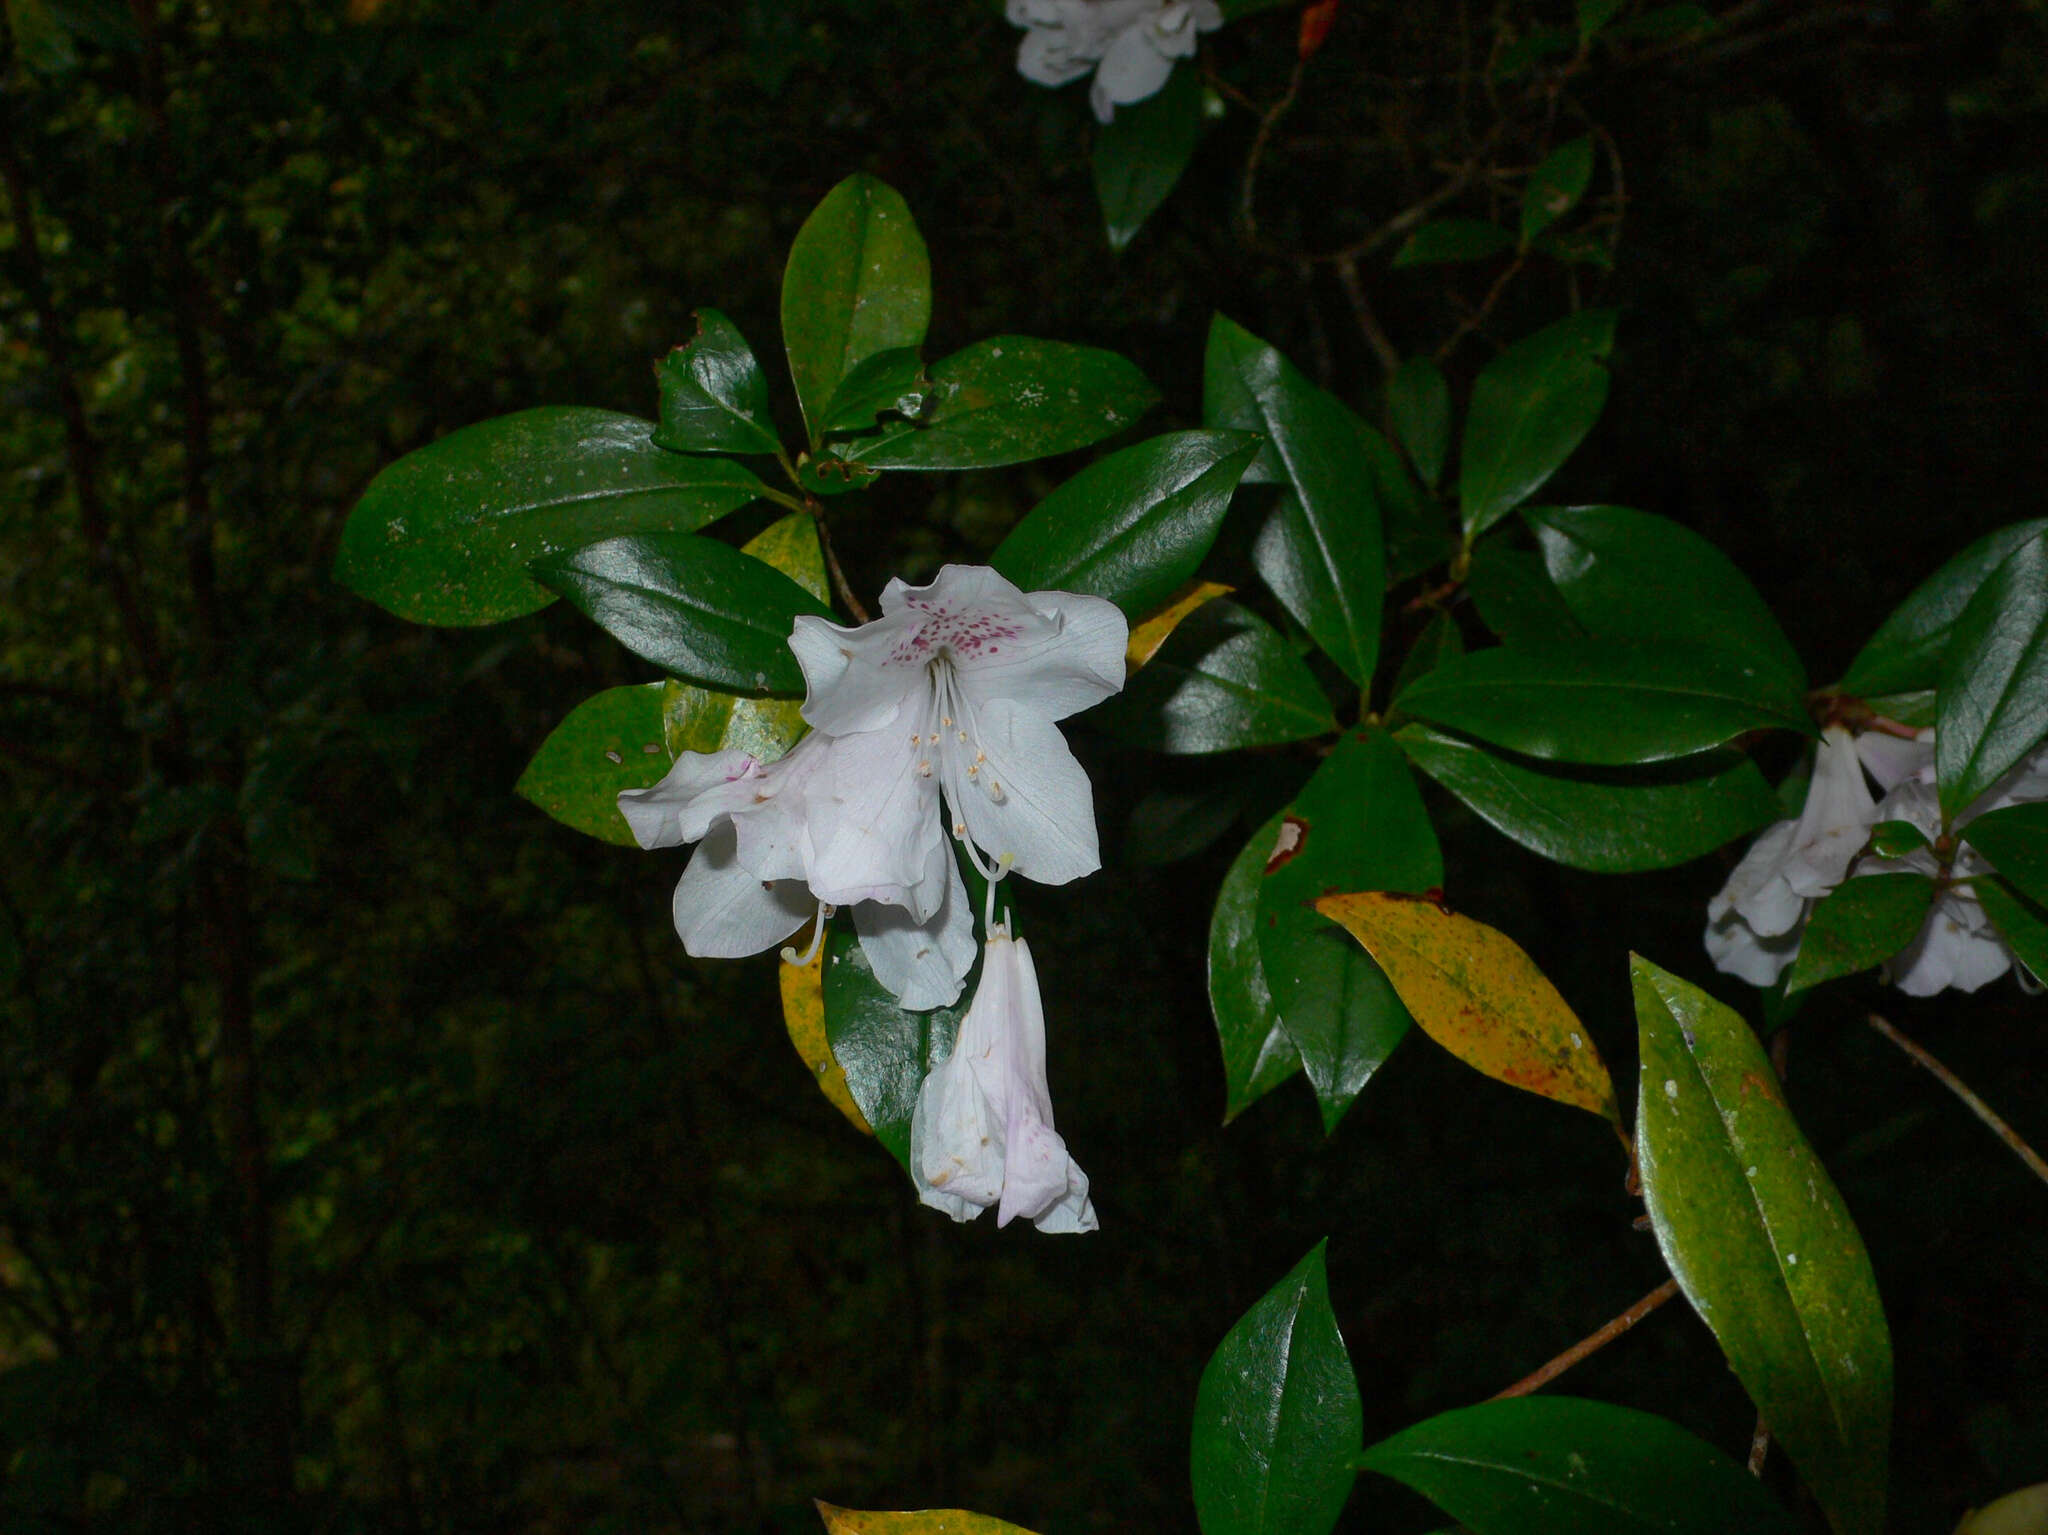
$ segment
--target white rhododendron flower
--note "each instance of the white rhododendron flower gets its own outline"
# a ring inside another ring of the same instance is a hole
[[[783,758],[767,764],[739,751],[684,754],[658,786],[620,794],[619,808],[643,848],[700,843],[674,895],[675,925],[691,955],[726,958],[759,952],[787,939],[811,916],[847,906],[875,976],[907,1008],[923,1010],[955,1002],[974,959],[972,916],[948,832],[992,881],[1013,872],[1047,883],[1064,883],[1100,867],[1091,787],[1054,723],[1122,687],[1127,626],[1119,609],[1102,599],[1057,592],[1026,594],[986,567],[948,566],[925,588],[890,582],[876,622],[851,628],[801,616],[789,641],[808,683],[803,715],[814,729]]]
[[[1075,1164],[1054,1126],[1047,1078],[1045,1020],[1035,970],[1027,944],[998,925],[989,932],[981,978],[950,1057],[926,1077],[913,1112],[909,1164],[921,1201],[963,1222],[994,1206],[999,1227],[1020,1216],[1050,1234],[1097,1230],[1086,1174]]]
[[[1716,967],[1760,986],[1771,985],[1796,956],[1801,927],[1810,904],[1840,884],[1878,817],[1856,738],[1843,726],[1829,726],[1818,746],[1806,801],[1799,818],[1774,824],[1755,842],[1709,905],[1706,945]],[[1899,765],[1882,758],[1887,775]],[[1931,763],[1932,747],[1922,747]]]
[[[1029,81],[1058,87],[1095,71],[1090,97],[1095,116],[1105,124],[1113,119],[1115,107],[1147,99],[1164,87],[1176,61],[1193,56],[1199,34],[1220,28],[1224,20],[1216,0],[1006,0],[1007,19],[1027,30],[1018,52],[1018,69]]]

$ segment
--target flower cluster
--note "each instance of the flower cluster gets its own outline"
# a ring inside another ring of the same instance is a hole
[[[913,1121],[913,1172],[923,1200],[964,1220],[995,1204],[1000,1224],[1021,1213],[1046,1230],[1093,1230],[1086,1180],[1051,1127],[1042,1005],[1027,947],[993,922],[995,884],[1012,873],[1044,883],[1063,884],[1100,867],[1090,784],[1055,723],[1122,688],[1128,625],[1114,604],[1062,591],[1024,593],[988,567],[947,566],[924,588],[892,581],[881,596],[881,618],[854,628],[800,616],[789,641],[806,681],[807,735],[780,760],[764,763],[743,752],[685,753],[658,786],[620,795],[619,808],[643,848],[699,844],[674,893],[673,920],[689,954],[730,958],[774,948],[815,916],[814,954],[830,914],[847,907],[876,980],[913,1011],[956,1002],[976,956],[972,913],[953,843],[989,883],[984,974],[952,1057],[928,1078]]]
[[[1019,46],[1018,69],[1029,81],[1055,88],[1095,72],[1089,99],[1099,122],[1111,122],[1116,107],[1150,98],[1165,86],[1176,61],[1194,55],[1198,33],[1216,30],[1224,20],[1216,0],[1007,0],[1006,13],[1010,22],[1027,30]]]
[[[1798,819],[1778,822],[1758,837],[1709,906],[1705,945],[1717,968],[1763,987],[1774,983],[1797,956],[1807,915],[1815,903],[1850,878],[1914,872],[1943,880],[1920,934],[1886,966],[1893,984],[1909,995],[1928,996],[1951,987],[1972,993],[2012,968],[2015,956],[1969,888],[1968,880],[1993,871],[1973,848],[1963,844],[1944,862],[1930,846],[1890,859],[1862,857],[1875,827],[1890,820],[1910,823],[1932,844],[1943,831],[1935,779],[1933,732],[1923,731],[1913,738],[1829,726],[1818,745],[1804,807]],[[1952,832],[1980,815],[2012,804],[2048,798],[2048,747],[2034,752],[1955,818]]]

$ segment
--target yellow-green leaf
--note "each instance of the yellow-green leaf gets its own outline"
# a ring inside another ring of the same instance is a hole
[[[1417,1023],[1438,1043],[1486,1075],[1519,1088],[1599,1114],[1619,1126],[1620,1118],[1609,1073],[1580,1021],[1527,954],[1505,934],[1427,899],[1387,892],[1325,895],[1315,908],[1348,929],[1383,970]]]
[[[872,1135],[873,1131],[854,1101],[844,1072],[830,1050],[825,1024],[822,973],[823,945],[818,945],[805,965],[782,963],[779,967],[780,993],[786,1029],[792,1044],[828,1100],[862,1133]]]
[[[829,1535],[1032,1535],[1021,1527],[992,1517],[959,1510],[932,1510],[893,1512],[850,1510],[817,1501],[817,1506]]]
[[[1172,632],[1191,614],[1215,598],[1229,594],[1235,588],[1221,583],[1197,580],[1189,583],[1159,608],[1131,629],[1127,645],[1126,661],[1128,671],[1135,671],[1149,662]]]
[[[2048,1483],[2041,1483],[2004,1496],[1982,1509],[1972,1509],[1957,1527],[1953,1535],[2048,1535]]]

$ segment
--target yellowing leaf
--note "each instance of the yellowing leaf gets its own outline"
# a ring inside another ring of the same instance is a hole
[[[874,1134],[853,1098],[844,1072],[830,1051],[825,1024],[822,975],[823,944],[804,965],[794,965],[785,961],[779,968],[780,990],[785,1024],[790,1040],[829,1101],[863,1134]]]
[[[1206,581],[1190,582],[1158,609],[1131,630],[1127,646],[1127,670],[1135,671],[1147,663],[1179,624],[1197,609],[1216,598],[1230,593],[1234,588],[1224,584]]]
[[[2048,1483],[2041,1483],[2007,1495],[1980,1510],[1970,1510],[1953,1535],[2048,1535]]]
[[[1316,909],[1347,928],[1383,970],[1417,1023],[1445,1048],[1485,1074],[1516,1087],[1599,1114],[1621,1125],[1610,1076],[1578,1018],[1525,952],[1499,930],[1451,912],[1429,899],[1384,892],[1327,895],[1316,901]]]
[[[1032,1535],[1020,1527],[992,1517],[959,1510],[932,1510],[897,1512],[860,1511],[841,1508],[818,1501],[816,1505],[830,1535]]]

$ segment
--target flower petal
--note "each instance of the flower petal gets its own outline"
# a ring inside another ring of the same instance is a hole
[[[1710,923],[1705,932],[1705,946],[1715,967],[1759,987],[1774,985],[1782,973],[1797,957],[1803,934],[1797,927],[1776,936],[1762,936],[1732,911],[1720,920]]]
[[[1063,884],[1100,868],[1099,845],[1089,780],[1058,729],[1044,717],[998,697],[977,710],[968,732],[984,758],[970,777],[958,752],[943,758],[947,794],[975,843],[1007,870],[1042,883]]]
[[[1880,788],[1889,792],[1908,779],[1923,773],[1931,777],[1934,759],[1933,732],[1926,729],[1910,739],[1868,730],[1856,737],[1856,749],[1864,769]]]
[[[1982,917],[1982,906],[1948,891],[1936,902],[1915,942],[1891,961],[1894,985],[1910,996],[1930,996],[1950,987],[1972,993],[2005,973],[2012,963],[2010,951]]]
[[[1843,726],[1828,726],[1818,747],[1809,791],[1794,834],[1792,851],[1782,871],[1793,892],[1808,899],[1825,895],[1843,880],[1852,861],[1867,841],[1877,811],[1852,736]]]
[[[936,859],[945,866],[928,877],[941,891],[936,909],[922,923],[901,906],[863,900],[851,910],[862,947],[878,983],[895,995],[901,1008],[917,1012],[955,1003],[975,956],[972,911],[951,850],[943,845],[936,849]]]
[[[953,660],[960,694],[976,704],[1006,696],[1052,720],[1060,720],[1100,702],[1121,690],[1125,681],[1129,623],[1116,605],[1098,597],[1054,591],[1032,592],[1027,599],[1036,616],[1046,621],[1048,631],[1031,641]]]
[[[805,677],[807,693],[801,716],[815,728],[836,736],[884,728],[897,718],[904,705],[922,696],[929,686],[922,667],[893,663],[891,658],[917,626],[915,618],[891,615],[856,628],[836,625],[812,615],[798,615],[788,643]]]
[[[646,789],[621,791],[617,804],[640,846],[648,850],[701,840],[714,818],[752,801],[752,779],[759,774],[759,763],[744,751],[725,751],[716,753],[688,752],[679,757],[661,781]]]
[[[1090,99],[1099,121],[1111,121],[1114,105],[1125,105],[1149,98],[1163,87],[1172,73],[1173,61],[1160,52],[1149,27],[1142,24],[1127,27],[1109,46],[1097,68]]]
[[[714,828],[701,843],[676,888],[672,908],[675,925],[688,953],[697,957],[732,958],[756,954],[786,940],[816,912],[816,902],[798,881],[781,881],[765,884],[737,862],[735,831],[729,823]]]
[[[933,849],[943,841],[937,815],[937,777],[920,770],[920,763],[932,760],[907,732],[885,730],[838,737],[805,798],[812,854],[809,881],[818,898],[841,906],[872,899],[899,901],[926,878]]]
[[[995,986],[995,1002],[1003,1009],[1004,1033],[1000,1046],[1006,1075],[1005,1178],[996,1224],[1000,1227],[1021,1214],[1044,1231],[1074,1232],[1098,1229],[1088,1192],[1088,1178],[1073,1162],[1061,1137],[1055,1132],[1046,1069],[1046,1033],[1041,994],[1029,948],[1025,941],[996,935],[988,941],[983,987]]]

